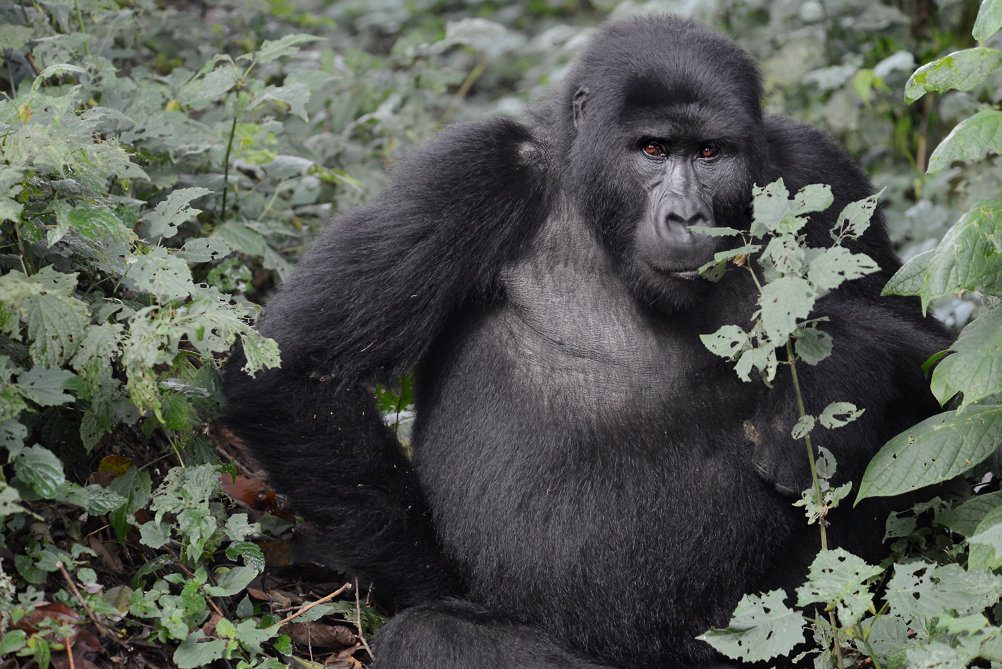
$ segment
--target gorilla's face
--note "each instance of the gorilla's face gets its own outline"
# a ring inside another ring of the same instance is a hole
[[[761,183],[768,160],[760,101],[760,89],[756,67],[732,42],[704,29],[689,29],[673,35],[652,29],[644,41],[650,49],[637,50],[635,34],[628,40],[611,31],[595,53],[586,52],[573,72],[561,102],[572,139],[564,182],[581,215],[597,231],[605,248],[616,259],[622,277],[640,301],[664,313],[696,306],[713,286],[696,271],[729,241],[692,231],[693,226],[745,228],[753,183]]]

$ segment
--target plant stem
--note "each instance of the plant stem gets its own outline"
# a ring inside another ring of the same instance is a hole
[[[792,341],[788,339],[786,346],[787,360],[791,373],[792,380],[800,417],[807,416],[796,367]],[[822,507],[824,499],[818,479],[815,456],[812,442],[809,433],[804,437],[811,474],[812,484],[816,503]],[[833,638],[833,649],[839,669],[844,669],[844,666],[839,639],[839,630],[834,610],[828,612],[831,625]],[[826,522],[822,514],[818,521],[822,550],[827,550],[828,546],[826,527]]]
[[[226,222],[228,186],[228,178],[230,163],[230,157],[232,149],[237,121],[236,113],[232,121],[228,139],[226,151],[224,159],[224,184],[220,217],[220,224]]]

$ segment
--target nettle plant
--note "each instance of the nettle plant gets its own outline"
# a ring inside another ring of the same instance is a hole
[[[787,593],[781,590],[743,597],[727,629],[709,631],[701,637],[729,657],[757,662],[790,653],[804,638],[804,621],[811,623],[823,649],[814,666],[846,666],[846,655],[867,657],[877,669],[905,667],[964,667],[975,661],[1002,663],[1002,575],[1002,491],[959,499],[953,505],[937,498],[888,519],[888,538],[910,539],[926,553],[899,555],[897,563],[873,566],[841,549],[828,546],[821,521],[822,548],[796,594],[796,609],[786,605]],[[978,294],[983,306],[980,316],[965,327],[952,347],[930,359],[932,392],[947,409],[890,440],[870,462],[854,503],[870,497],[896,495],[953,479],[982,465],[1002,443],[1002,199],[978,202],[956,222],[936,248],[910,259],[887,284],[885,294],[920,296],[924,310],[936,299],[967,292]],[[797,235],[806,214],[826,208],[831,201],[823,186],[809,186],[791,201],[781,183],[755,190],[755,221],[740,247],[717,258],[720,263],[756,254],[761,270],[759,307],[749,331],[731,325],[703,338],[710,350],[735,360],[737,373],[746,380],[754,369],[768,382],[780,365],[788,365],[796,386],[796,363],[815,364],[831,351],[831,339],[816,327],[822,318],[807,319],[831,275],[845,280],[874,271],[872,262],[841,247],[842,241],[862,233],[875,203],[873,197],[848,206],[833,233],[834,246],[826,250],[805,248]],[[907,84],[906,97],[909,103],[932,91],[972,90],[1002,67],[1002,51],[982,45],[1002,27],[1002,0],[983,1],[973,32],[981,46],[951,54],[918,69]],[[830,454],[809,444],[810,430],[817,422],[832,428],[859,415],[860,409],[836,402],[816,417],[805,414],[801,402],[800,419],[791,432],[806,443],[815,483],[801,499],[812,523],[848,495],[847,486],[832,490],[826,480],[834,470]],[[930,157],[928,173],[940,171],[955,161],[972,162],[1002,151],[1002,111],[985,107],[958,125]],[[931,511],[932,522],[950,533],[945,543],[928,542],[929,531],[919,529],[915,516]],[[786,360],[778,360],[776,350],[785,350]]]
[[[814,365],[831,355],[832,337],[818,327],[826,317],[809,318],[817,300],[847,281],[878,271],[878,265],[868,256],[848,250],[843,243],[858,238],[869,226],[878,194],[846,206],[831,233],[833,245],[821,248],[806,246],[802,231],[812,213],[827,209],[834,200],[828,185],[809,185],[791,197],[782,180],[753,190],[753,220],[747,232],[726,228],[702,228],[707,235],[740,237],[738,247],[720,253],[700,270],[710,279],[719,279],[729,261],[750,273],[760,293],[750,329],[730,324],[700,338],[711,352],[734,361],[737,376],[749,382],[753,371],[769,385],[783,365],[789,369],[798,405],[799,419],[790,429],[795,439],[804,440],[813,483],[795,504],[804,507],[809,523],[818,523],[822,550],[811,568],[808,582],[797,591],[797,605],[806,609],[802,614],[785,606],[786,593],[781,590],[743,597],[727,630],[710,630],[701,637],[727,656],[753,661],[763,660],[788,653],[804,640],[804,617],[814,623],[821,636],[829,641],[827,653],[839,654],[839,625],[854,625],[871,605],[865,583],[882,571],[843,550],[829,548],[824,516],[851,492],[851,482],[835,488],[829,484],[837,463],[829,450],[813,444],[810,433],[818,424],[833,430],[859,417],[863,410],[847,402],[832,402],[816,416],[806,412],[797,371],[798,362]],[[814,617],[813,607],[831,605],[827,624]]]

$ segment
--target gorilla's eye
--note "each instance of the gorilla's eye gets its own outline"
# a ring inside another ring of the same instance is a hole
[[[713,144],[709,143],[702,146],[699,151],[699,156],[702,158],[712,158],[717,156],[719,152],[717,147]]]
[[[664,158],[667,154],[665,148],[660,144],[652,142],[649,142],[643,145],[642,150],[648,157],[657,158]]]

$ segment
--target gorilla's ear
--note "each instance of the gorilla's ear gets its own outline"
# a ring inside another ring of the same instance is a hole
[[[573,120],[575,129],[578,130],[583,119],[585,105],[590,92],[587,88],[579,88],[573,96]]]

